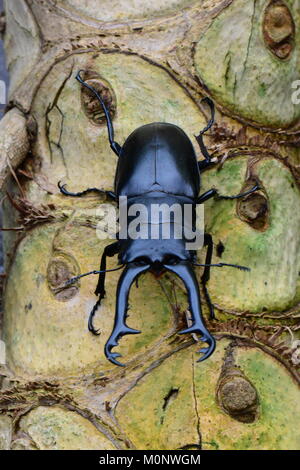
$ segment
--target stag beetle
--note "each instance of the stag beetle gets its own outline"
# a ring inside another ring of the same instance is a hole
[[[214,105],[211,99],[207,97],[203,99],[210,107],[211,117],[207,125],[196,138],[205,160],[198,161],[191,141],[182,129],[170,123],[156,122],[141,126],[131,133],[122,146],[115,142],[113,125],[109,111],[99,93],[82,78],[80,70],[75,78],[98,98],[105,115],[110,145],[115,154],[119,157],[114,184],[114,191],[107,191],[96,188],[91,188],[77,193],[69,192],[63,184],[57,183],[62,194],[73,197],[79,197],[91,192],[96,192],[106,195],[117,202],[122,195],[128,198],[128,209],[134,203],[142,203],[147,206],[155,201],[165,203],[170,206],[175,202],[180,204],[189,203],[195,209],[197,204],[201,204],[213,197],[221,199],[232,199],[241,198],[259,189],[258,184],[246,192],[233,196],[220,196],[216,190],[212,189],[199,196],[200,186],[200,172],[215,164],[214,163],[203,141],[203,135],[214,123]],[[105,295],[105,272],[124,268],[119,280],[117,288],[115,321],[113,330],[105,346],[105,356],[114,364],[124,366],[116,359],[121,355],[112,351],[122,336],[141,332],[126,326],[129,293],[132,283],[143,273],[149,271],[158,276],[166,271],[174,272],[183,282],[187,291],[192,325],[179,333],[181,334],[194,333],[201,335],[201,341],[208,343],[208,347],[199,350],[203,355],[198,361],[208,358],[215,350],[215,340],[206,328],[202,317],[200,296],[198,282],[192,266],[205,266],[201,280],[212,319],[214,312],[206,285],[209,279],[211,266],[229,266],[249,271],[246,267],[223,263],[211,264],[213,245],[211,234],[204,233],[204,244],[207,248],[205,264],[200,265],[196,261],[196,250],[186,250],[185,238],[165,240],[161,238],[144,240],[138,239],[120,239],[117,234],[117,241],[105,247],[101,260],[99,271],[94,271],[69,279],[68,285],[89,274],[100,274],[95,293],[99,297],[89,316],[88,327],[90,332],[97,335],[98,331],[94,329],[93,322],[94,315]],[[112,270],[106,270],[106,258],[118,255],[120,267]]]

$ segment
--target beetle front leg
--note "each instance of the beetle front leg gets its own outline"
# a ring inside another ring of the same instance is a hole
[[[126,266],[120,277],[117,289],[116,302],[116,312],[114,326],[113,330],[105,346],[105,354],[109,361],[119,366],[125,366],[115,359],[121,356],[119,353],[112,353],[112,349],[118,345],[118,342],[121,337],[128,334],[137,334],[141,331],[130,328],[126,324],[128,305],[129,292],[132,284],[137,277],[139,275],[149,269],[150,265],[141,265],[131,264]]]
[[[201,152],[205,159],[200,161],[199,160],[198,165],[200,172],[204,171],[206,169],[216,162],[212,161],[212,158],[207,149],[205,143],[204,145],[203,137],[204,133],[208,131],[210,129],[214,122],[215,112],[214,104],[212,100],[208,97],[203,98],[201,101],[205,102],[209,105],[211,113],[211,117],[206,127],[200,131],[199,135],[195,137],[200,147]]]
[[[75,197],[81,197],[89,193],[94,192],[98,193],[102,195],[105,195],[114,200],[116,200],[116,194],[112,191],[100,190],[102,189],[96,188],[89,188],[83,191],[74,193],[73,192],[69,192],[66,188],[66,184],[62,185],[61,182],[58,182],[58,186],[59,188],[61,193],[66,196]]]

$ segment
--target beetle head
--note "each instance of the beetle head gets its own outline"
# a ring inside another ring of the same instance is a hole
[[[123,246],[120,255],[120,260],[122,264],[126,264],[133,263],[140,266],[147,265],[149,266],[149,270],[158,278],[162,273],[166,271],[166,265],[175,265],[182,261],[187,261],[191,262],[194,260],[194,256],[193,252],[187,251],[185,247],[185,241],[182,239],[164,239],[157,243],[157,240],[148,240],[139,239],[135,240],[127,240],[123,242]]]

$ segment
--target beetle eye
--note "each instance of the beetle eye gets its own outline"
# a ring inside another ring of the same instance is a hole
[[[177,257],[173,255],[167,255],[164,259],[164,264],[171,265],[175,265],[179,263],[180,259]]]

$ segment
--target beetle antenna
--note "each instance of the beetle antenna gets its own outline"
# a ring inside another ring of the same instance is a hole
[[[80,82],[83,86],[90,90],[97,98],[100,103],[105,115],[107,125],[109,142],[112,149],[116,154],[118,156],[119,156],[121,151],[121,147],[118,143],[114,141],[114,130],[111,117],[109,111],[100,95],[96,90],[96,89],[91,86],[87,83],[81,78],[81,72],[85,72],[83,70],[79,70],[76,76],[76,80]]]
[[[200,171],[204,169],[212,163],[211,158],[211,156],[208,151],[204,143],[203,138],[203,134],[209,130],[212,126],[214,122],[215,116],[215,109],[213,101],[208,97],[206,97],[201,100],[201,102],[205,102],[209,105],[211,113],[211,117],[206,126],[206,127],[201,130],[198,136],[195,136],[196,139],[200,147],[200,149],[205,159],[206,160],[198,162],[199,167]]]
[[[195,266],[210,267],[232,267],[245,271],[250,271],[251,269],[247,267],[238,265],[225,263],[209,264],[205,264],[191,263]]]
[[[74,283],[81,278],[89,275],[96,274],[104,273],[108,272],[117,271],[123,268],[125,266],[123,265],[117,268],[100,271],[94,270],[77,276],[70,279],[65,283],[64,287],[66,287]]]

